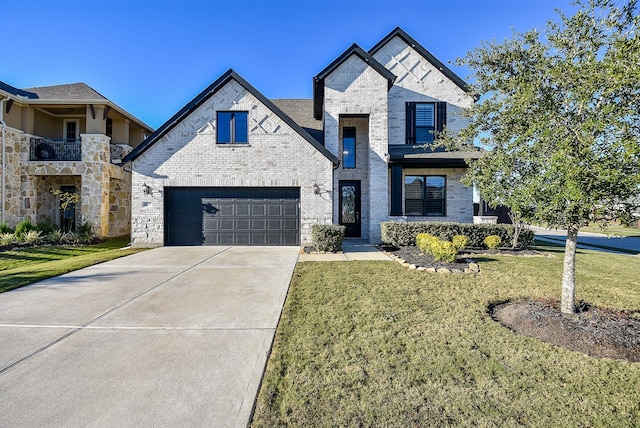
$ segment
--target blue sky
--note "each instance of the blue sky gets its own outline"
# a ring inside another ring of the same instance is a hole
[[[310,98],[312,94],[312,78],[354,42],[367,50],[397,26],[401,27],[444,63],[448,64],[480,44],[482,40],[502,40],[515,30],[519,32],[542,27],[548,19],[557,19],[556,7],[568,12],[574,11],[569,0],[327,0],[311,2],[304,0],[208,0],[112,0],[107,2],[67,0],[0,0],[0,14],[4,19],[0,80],[19,88],[78,82],[84,82],[152,127],[158,127],[202,90],[228,69],[233,68],[268,98]],[[468,78],[468,70],[449,66],[464,79]]]

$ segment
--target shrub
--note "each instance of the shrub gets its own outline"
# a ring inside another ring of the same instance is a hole
[[[468,246],[475,247],[483,247],[485,238],[490,235],[495,235],[500,236],[503,242],[511,242],[513,238],[514,228],[512,225],[497,224],[482,224],[460,223],[436,222],[405,222],[390,221],[381,223],[382,242],[398,247],[410,245],[415,245],[416,236],[420,233],[427,233],[445,240],[450,240],[457,235],[463,235],[469,238]],[[533,230],[525,229],[521,231],[519,239],[519,247],[525,248],[533,244],[534,238]]]
[[[15,235],[12,233],[6,232],[2,232],[4,233],[0,233],[0,246],[8,246],[12,244],[16,241]]]
[[[56,229],[51,232],[46,236],[46,240],[52,243],[61,243],[62,241],[63,233],[60,229]]]
[[[431,244],[431,250],[432,254],[436,260],[440,261],[444,261],[449,263],[453,263],[456,259],[458,252],[456,246],[451,242],[438,239]]]
[[[26,233],[32,230],[35,230],[36,226],[32,224],[30,218],[26,217],[16,225],[15,230],[15,234],[18,239],[21,240]]]
[[[341,250],[345,231],[345,226],[333,225],[312,225],[312,241],[314,246],[317,251],[332,252],[336,252]]]
[[[484,243],[488,249],[495,249],[499,247],[502,243],[502,238],[501,240],[500,236],[494,235],[489,235],[484,239]]]
[[[35,225],[35,230],[37,230],[41,231],[43,235],[48,235],[54,231],[59,228],[54,224],[54,223],[47,219],[44,220],[39,222]]]
[[[0,233],[3,234],[8,233],[12,233],[14,232],[12,228],[5,222],[0,222]]]
[[[451,241],[457,250],[463,249],[469,245],[469,239],[467,236],[463,235],[454,235]]]
[[[23,237],[23,241],[28,244],[36,244],[41,242],[42,240],[42,232],[38,230],[30,230],[24,234]]]
[[[67,232],[62,234],[60,241],[61,243],[70,244],[75,244],[80,243],[80,240],[77,234],[73,232]]]
[[[93,226],[90,222],[86,222],[79,226],[76,233],[79,242],[90,243],[94,237]]]
[[[433,243],[440,239],[430,234],[425,233],[421,233],[416,236],[416,245],[420,250],[422,252],[426,254],[432,254],[431,247]]]

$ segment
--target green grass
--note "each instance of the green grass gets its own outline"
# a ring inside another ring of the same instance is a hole
[[[297,266],[259,394],[252,427],[294,426],[627,426],[640,425],[640,364],[591,357],[518,335],[494,322],[486,313],[489,303],[529,297],[559,298],[563,248],[546,247],[556,258],[482,257],[480,275],[437,275],[407,270],[396,263],[374,262],[301,263]],[[579,250],[577,298],[602,306],[634,310],[640,309],[640,258]]]
[[[33,247],[9,251],[0,252],[0,293],[17,288],[48,278],[56,276],[99,263],[135,253],[143,249],[122,248],[130,242],[128,237],[110,239],[98,244],[83,246],[49,246]]]
[[[600,233],[604,233],[610,236],[631,237],[633,236],[640,237],[640,229],[623,226],[614,222],[605,229],[600,228],[597,223],[593,223],[588,226],[581,228],[580,231],[589,232]]]

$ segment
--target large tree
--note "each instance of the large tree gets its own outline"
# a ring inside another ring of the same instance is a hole
[[[457,62],[469,67],[475,78],[474,89],[483,97],[470,111],[471,125],[460,134],[461,141],[478,140],[487,148],[486,156],[470,164],[468,181],[474,183],[490,204],[505,204],[524,220],[567,230],[562,287],[562,313],[575,312],[575,262],[577,235],[580,228],[597,218],[614,218],[620,214],[621,204],[640,192],[640,34],[636,0],[577,0],[572,4],[577,10],[571,17],[558,10],[559,19],[547,23],[543,31],[534,30],[516,34],[502,42],[485,42]]]

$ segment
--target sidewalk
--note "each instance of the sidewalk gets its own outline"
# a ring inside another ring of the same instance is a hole
[[[316,253],[308,254],[304,253],[300,254],[298,260],[299,262],[316,261],[345,261],[366,260],[391,261],[391,259],[377,249],[366,240],[365,239],[345,238],[343,241],[342,247],[343,251],[340,253]]]
[[[640,255],[640,237],[609,237],[605,234],[589,232],[578,232],[578,248],[630,255]],[[529,226],[530,229],[534,231],[537,239],[558,244],[564,245],[566,238],[566,230],[547,229],[534,226]]]

